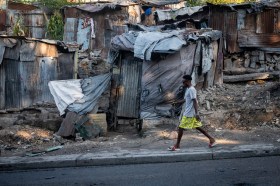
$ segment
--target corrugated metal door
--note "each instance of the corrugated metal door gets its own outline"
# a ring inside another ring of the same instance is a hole
[[[1,66],[0,64],[0,109],[4,109],[5,107],[5,73],[6,75],[5,70],[3,63],[2,64]]]
[[[48,82],[51,81],[56,80],[57,78],[57,60],[56,58],[42,57],[43,58],[38,58],[36,59],[39,64],[39,68],[40,78],[38,86],[38,90],[40,97],[39,95],[39,100],[41,100],[47,102],[54,102],[53,96],[51,94],[48,86]]]
[[[39,75],[38,71],[39,65],[40,64],[33,62],[35,61],[30,61],[28,62],[19,62],[20,69],[21,89],[21,106],[23,107],[27,107],[38,101],[42,101],[40,100],[38,100],[39,92],[37,91]]]
[[[6,69],[5,86],[5,94],[6,108],[20,108],[21,96],[20,92],[21,88],[20,85],[19,66],[19,62],[14,60],[9,59],[5,59],[5,61],[3,61],[4,67]]]
[[[138,118],[139,116],[139,108],[141,87],[142,67],[142,62],[136,61],[135,60],[133,56],[134,55],[129,55],[122,59],[122,63],[120,75],[120,85],[118,89],[118,98],[117,113],[117,117],[134,118]]]

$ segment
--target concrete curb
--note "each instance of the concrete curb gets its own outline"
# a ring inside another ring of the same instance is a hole
[[[92,166],[113,165],[137,164],[148,163],[162,163],[181,162],[205,160],[212,160],[250,157],[271,156],[280,155],[280,147],[272,144],[255,144],[253,145],[241,145],[233,147],[216,147],[212,149],[206,148],[191,148],[184,150],[172,152],[166,150],[158,151],[145,150],[145,149],[131,151],[125,150],[121,150],[115,153],[109,152],[90,153],[82,154],[63,155],[55,156],[27,157],[0,157],[0,171],[27,169],[59,168],[66,167]]]

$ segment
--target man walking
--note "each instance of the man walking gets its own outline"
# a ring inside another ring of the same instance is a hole
[[[191,85],[192,77],[189,75],[184,75],[183,78],[183,86],[187,87],[186,94],[185,92],[184,100],[179,101],[176,103],[180,103],[185,102],[185,110],[183,114],[183,116],[180,122],[180,124],[178,128],[178,136],[177,141],[175,145],[168,148],[171,152],[172,151],[180,150],[180,145],[181,139],[183,135],[183,131],[186,129],[196,129],[206,136],[209,140],[209,147],[211,148],[216,145],[215,140],[215,139],[208,134],[205,130],[201,128],[202,124],[199,116],[198,107],[197,95],[196,90],[192,84]]]

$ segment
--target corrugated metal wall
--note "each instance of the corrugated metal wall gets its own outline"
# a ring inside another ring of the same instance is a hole
[[[4,58],[2,63],[0,66],[0,109],[19,108],[27,107],[32,105],[38,102],[54,102],[53,97],[50,92],[48,86],[48,82],[53,80],[72,79],[74,72],[73,67],[74,69],[74,53],[61,53],[58,58],[56,57],[44,57],[36,56],[34,61],[22,61],[13,59]],[[44,43],[43,45],[37,43],[36,47],[41,46],[45,48],[48,44]],[[19,49],[14,51],[19,52]],[[18,43],[22,43],[19,40]],[[5,55],[8,57],[10,55]]]
[[[226,47],[228,52],[231,53],[240,52],[240,49],[237,42],[237,12],[227,12],[226,23]]]
[[[6,20],[6,26],[12,28],[12,25],[14,25],[20,16],[22,18],[23,24],[23,25],[27,30],[26,36],[29,37],[37,38],[42,39],[40,38],[45,38],[46,28],[46,21],[44,16],[44,12],[41,10],[24,11],[7,9]]]
[[[120,85],[118,89],[118,98],[117,113],[117,117],[133,118],[137,118],[139,117],[139,113],[140,105],[139,106],[141,87],[141,81],[142,73],[141,75],[142,67],[142,62],[136,61],[135,61],[133,55],[129,55],[124,57],[124,59],[122,59],[122,63],[120,77]]]
[[[261,12],[258,14],[257,15],[256,26],[257,24],[256,33],[274,33],[274,10],[267,10],[263,12]]]
[[[4,70],[5,68],[3,64],[1,65],[0,66],[0,109],[5,108],[5,70]]]
[[[19,108],[21,104],[20,105],[21,99],[20,77],[19,70],[19,65],[18,61],[10,59],[7,59],[3,61],[2,65],[4,65],[6,77],[5,78],[5,107],[8,108]]]
[[[2,10],[0,10],[0,31],[5,31],[6,29],[5,24],[6,26],[6,11]]]

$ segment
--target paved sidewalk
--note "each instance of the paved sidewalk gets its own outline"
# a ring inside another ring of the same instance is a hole
[[[130,164],[153,163],[180,162],[188,161],[211,160],[252,157],[263,156],[276,156],[280,155],[280,144],[259,144],[249,145],[238,145],[229,147],[225,146],[217,146],[211,149],[202,147],[195,147],[173,152],[166,150],[151,150],[147,149],[129,150],[121,149],[117,152],[102,151],[94,153],[75,154],[69,155],[26,157],[0,157],[0,171],[11,170],[28,169],[51,168],[71,167],[86,166],[118,165]]]

